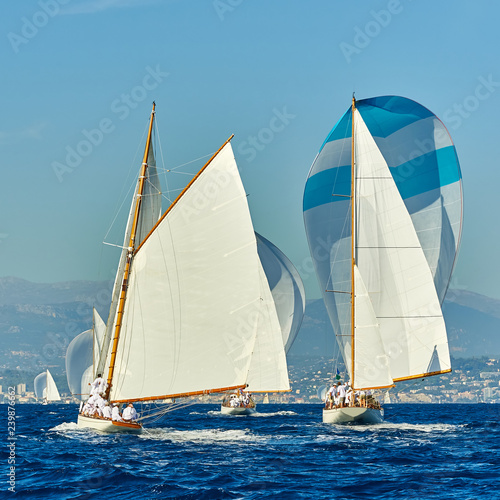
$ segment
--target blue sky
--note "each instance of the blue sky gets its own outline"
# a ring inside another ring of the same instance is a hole
[[[309,254],[302,219],[302,193],[309,169],[324,138],[349,105],[354,90],[358,99],[390,94],[408,97],[431,109],[447,126],[458,151],[464,183],[464,226],[462,244],[452,286],[500,298],[498,252],[500,248],[496,204],[500,176],[497,155],[498,127],[496,119],[500,105],[499,30],[500,3],[495,2],[383,0],[360,2],[277,0],[125,0],[119,1],[27,0],[7,4],[0,19],[2,68],[0,141],[2,177],[0,233],[0,276],[15,276],[37,282],[110,279],[119,254],[101,242],[121,243],[120,225],[109,228],[140,164],[146,126],[153,99],[157,104],[158,129],[165,167],[171,169],[214,152],[230,136],[246,190],[256,230],[277,245],[292,260],[304,279],[308,298],[320,297]],[[118,223],[126,216],[124,210],[117,215]],[[68,159],[71,150],[83,153]],[[187,175],[171,175],[186,182]]]

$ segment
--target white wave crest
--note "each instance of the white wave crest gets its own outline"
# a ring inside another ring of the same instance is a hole
[[[266,438],[252,434],[244,430],[230,430],[212,429],[192,430],[184,431],[172,429],[167,429],[153,428],[151,429],[144,429],[142,434],[138,437],[142,439],[150,439],[177,442],[186,442],[207,443],[225,442],[230,443],[243,441],[248,442],[265,441]]]

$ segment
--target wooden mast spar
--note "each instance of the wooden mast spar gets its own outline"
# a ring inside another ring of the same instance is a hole
[[[136,201],[128,249],[127,259],[125,265],[116,319],[115,329],[111,354],[109,370],[107,380],[107,387],[105,397],[108,400],[113,377],[118,343],[120,334],[125,303],[128,285],[128,279],[130,272],[130,267],[136,242],[135,241],[143,192],[145,183],[147,166],[147,161],[149,153],[153,124],[155,113],[155,102],[153,102],[145,150],[139,178],[139,183],[136,197]]]
[[[353,391],[355,382],[354,373],[354,347],[355,325],[355,278],[354,273],[356,261],[355,260],[355,153],[354,149],[355,145],[354,140],[354,128],[355,98],[353,93],[352,102],[352,112],[351,116],[352,124],[351,153],[351,380],[351,384]]]

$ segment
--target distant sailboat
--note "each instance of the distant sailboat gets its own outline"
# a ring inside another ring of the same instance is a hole
[[[85,399],[89,397],[90,384],[95,379],[94,366],[97,366],[106,328],[105,324],[95,309],[93,310],[93,325],[92,329],[82,332],[73,339],[68,346],[65,358],[67,381],[71,394],[81,399]]]
[[[304,193],[304,215],[307,237],[326,306],[354,390],[369,391],[393,386],[397,382],[451,372],[447,335],[441,307],[454,265],[461,235],[462,215],[461,175],[455,148],[444,125],[428,110],[415,102],[401,97],[388,96],[355,101],[327,137],[311,168]],[[377,403],[370,407],[324,408],[323,422],[381,422],[384,410]]]
[[[61,401],[60,395],[54,380],[49,370],[48,369],[35,377],[34,381],[34,385],[35,395],[37,399],[43,399],[42,404],[46,404],[52,402]]]
[[[112,403],[161,402],[165,400],[245,389],[257,335],[268,307],[268,300],[262,300],[263,274],[245,191],[242,184],[229,140],[209,160],[165,212],[161,216],[161,194],[152,143],[152,135],[155,110],[153,106],[144,156],[131,208],[113,292],[109,316],[94,374],[103,374],[107,382],[106,398]],[[141,432],[141,423],[122,423],[78,414],[78,425],[108,432]],[[161,407],[150,413],[144,407],[139,420],[166,412]]]
[[[226,396],[221,405],[222,414],[241,415],[247,415],[256,412],[256,405],[254,399],[248,397],[248,393],[264,393],[269,401],[268,392],[285,392],[290,390],[286,359],[286,355],[297,335],[303,318],[305,307],[305,294],[303,284],[299,274],[291,262],[284,253],[268,240],[255,232],[259,258],[262,265],[262,303],[264,307],[261,321],[261,326],[258,331],[248,375],[248,387],[239,394],[235,393]]]

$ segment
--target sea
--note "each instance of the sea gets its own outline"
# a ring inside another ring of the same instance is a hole
[[[322,424],[322,404],[259,404],[255,416],[222,416],[218,404],[194,404],[170,413],[146,427],[143,435],[103,434],[76,426],[77,406],[61,404],[38,405],[18,404],[14,406],[3,404],[0,408],[4,436],[1,457],[3,470],[0,498],[33,499],[111,499],[133,498],[137,500],[162,499],[467,499],[500,499],[500,404],[385,404],[385,422],[377,425],[342,425]]]

